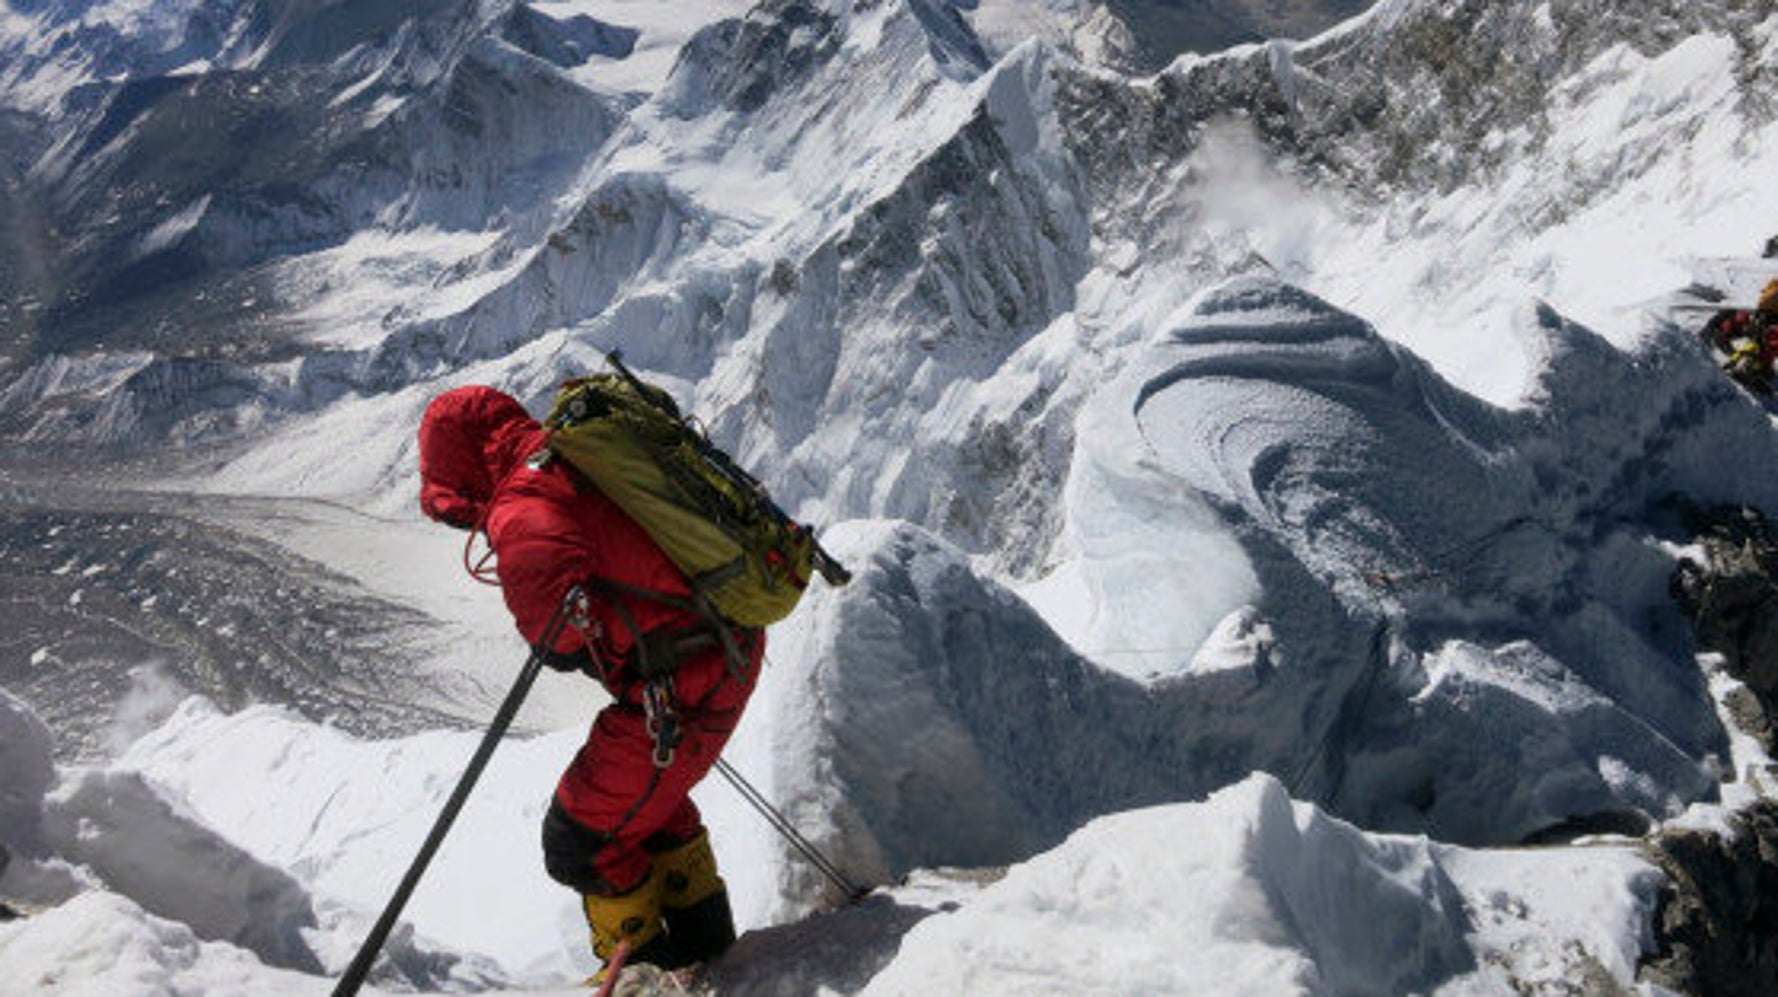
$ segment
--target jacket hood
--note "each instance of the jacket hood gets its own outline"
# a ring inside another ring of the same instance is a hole
[[[527,445],[541,427],[514,398],[489,386],[468,386],[447,391],[430,402],[419,428],[420,508],[430,519],[469,530],[477,525],[501,480],[527,456]]]

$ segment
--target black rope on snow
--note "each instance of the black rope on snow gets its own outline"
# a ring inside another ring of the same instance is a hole
[[[1354,708],[1349,711],[1343,703],[1314,750],[1288,782],[1288,788],[1292,798],[1298,798],[1302,783],[1308,774],[1321,759],[1336,736],[1342,732],[1346,725],[1343,721],[1347,716],[1362,717],[1366,712],[1380,676],[1388,660],[1387,647],[1388,622],[1379,620],[1372,634],[1369,658],[1365,672],[1355,689],[1358,697]],[[1331,804],[1338,792],[1338,786],[1334,786],[1332,795],[1324,802]]]
[[[1461,558],[1467,560],[1469,555],[1493,544],[1508,533],[1525,526],[1545,525],[1537,518],[1527,514],[1513,517],[1493,528],[1467,540],[1461,541],[1434,553],[1425,560],[1427,568],[1398,574],[1383,572],[1367,572],[1365,579],[1391,586],[1398,582],[1416,582],[1439,577],[1448,573],[1447,569]]]

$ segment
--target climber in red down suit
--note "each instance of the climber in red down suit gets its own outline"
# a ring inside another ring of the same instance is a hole
[[[542,827],[544,861],[549,876],[581,893],[597,956],[608,963],[620,942],[631,944],[630,959],[672,968],[710,959],[734,941],[732,913],[706,830],[688,792],[712,768],[751,694],[765,646],[762,631],[733,628],[730,654],[706,619],[687,609],[630,592],[614,592],[612,584],[686,598],[688,581],[641,527],[561,459],[548,459],[543,428],[512,397],[485,386],[448,391],[429,404],[419,431],[422,509],[430,518],[463,529],[486,529],[505,599],[521,634],[556,669],[584,671],[601,681],[614,701],[600,711],[585,742],[561,777]],[[569,591],[580,584],[588,595],[550,648],[535,647]],[[672,667],[667,679],[650,684],[638,674],[637,659],[645,654],[657,673],[664,658]]]

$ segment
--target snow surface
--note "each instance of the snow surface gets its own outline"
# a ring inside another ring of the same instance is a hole
[[[1497,993],[1508,979],[1571,981],[1595,971],[1626,981],[1642,946],[1659,876],[1628,844],[1566,850],[1470,851],[1415,838],[1365,834],[1289,797],[1277,780],[1259,775],[1201,801],[1102,817],[986,888],[917,878],[889,894],[901,904],[939,910],[910,932],[898,956],[862,993],[1053,993],[1058,985],[1088,993]],[[472,737],[434,734],[390,743],[355,742],[264,708],[226,717],[196,699],[106,771],[69,773],[53,811],[80,814],[85,855],[111,850],[105,827],[131,826],[130,841],[94,868],[106,886],[0,929],[0,973],[56,994],[321,993],[326,979],[265,965],[242,946],[205,935],[277,923],[269,914],[304,904],[373,907],[433,813]],[[576,740],[566,733],[507,744],[410,911],[421,943],[496,959],[509,982],[548,986],[585,969],[574,903],[539,904],[557,888],[543,881],[531,854],[549,756],[571,751]],[[251,924],[192,926],[149,912],[127,897],[137,888],[164,904],[191,904],[212,921],[232,908],[216,891],[242,886],[235,902],[267,906]],[[305,948],[337,973],[366,917],[300,925]],[[206,827],[221,828],[255,856],[228,860],[195,857],[168,855]],[[743,899],[764,884],[721,843],[749,836],[713,806],[720,856]],[[263,877],[288,869],[282,890],[246,889],[244,867]],[[1557,951],[1527,943],[1546,935],[1575,940]],[[130,875],[184,877],[143,886]]]
[[[1726,383],[1685,332],[1640,313],[1654,293],[1684,283],[1694,258],[1761,242],[1778,212],[1778,125],[1748,118],[1738,68],[1778,65],[1778,17],[1755,27],[1751,52],[1708,31],[1659,51],[1617,44],[1553,89],[1549,135],[1508,127],[1483,138],[1497,166],[1465,182],[1372,201],[1281,160],[1238,114],[1207,124],[1182,160],[1157,164],[1142,198],[1089,213],[1057,78],[1109,80],[1134,100],[1166,82],[1115,80],[1014,35],[1055,33],[1074,4],[983,2],[998,62],[922,1],[837,6],[841,17],[791,33],[786,56],[737,81],[704,29],[746,5],[553,0],[539,11],[639,29],[636,51],[565,71],[585,86],[642,100],[552,205],[541,245],[415,217],[278,265],[295,316],[346,351],[257,372],[297,418],[201,484],[238,495],[346,499],[230,515],[441,621],[436,668],[487,691],[463,713],[484,716],[522,654],[493,595],[456,576],[457,539],[416,522],[411,431],[429,396],[452,383],[500,383],[539,411],[555,381],[617,344],[712,422],[859,574],[774,631],[767,678],[727,757],[856,878],[893,886],[858,908],[823,915],[830,889],[719,782],[699,789],[747,938],[718,973],[730,993],[1506,993],[1523,986],[1637,991],[1659,877],[1622,839],[1535,850],[1497,847],[1589,817],[1715,826],[1746,789],[1717,790],[1718,773],[1758,765],[1749,743],[1719,721],[1724,680],[1691,667],[1664,594],[1673,552],[1653,510],[1668,493],[1778,507],[1771,413]],[[55,770],[47,729],[10,695],[0,697],[0,840],[16,853],[0,895],[37,909],[0,927],[0,978],[47,994],[318,994],[344,965],[468,757],[474,733],[363,741],[268,706],[227,714],[195,699],[101,765]],[[543,802],[601,698],[584,680],[552,676],[495,762],[414,903],[379,984],[392,990],[567,986],[590,968],[574,899],[542,876],[535,843]],[[1315,41],[1179,61],[1170,78],[1261,56],[1295,100],[1319,83],[1297,60],[1392,27],[1425,6],[1403,0]],[[7,387],[22,398],[105,393],[150,364],[145,357],[56,358]],[[14,94],[44,105],[92,67],[50,61]],[[147,248],[174,244],[207,215],[198,201],[149,234]],[[414,375],[385,391],[360,391],[358,363]],[[155,6],[117,3],[93,11],[128,24]],[[934,869],[1006,869],[989,885]],[[14,39],[32,23],[7,7],[0,30]]]
[[[746,0],[703,0],[663,4],[655,0],[541,0],[533,5],[539,11],[559,19],[584,15],[604,23],[638,32],[633,50],[623,58],[594,58],[574,71],[574,76],[595,86],[618,92],[654,93],[667,81],[685,43],[698,31],[720,20],[744,16],[752,4]]]
[[[203,941],[183,924],[155,917],[124,896],[112,891],[88,891],[49,911],[20,922],[0,925],[0,970],[19,993],[54,994],[72,997],[172,997],[187,994],[235,995],[262,994],[317,995],[331,993],[331,980],[293,971],[270,968],[243,949],[224,943]]]
[[[789,938],[773,938],[817,903],[823,884],[718,783],[698,791],[753,946],[738,950],[732,993],[815,992],[797,951],[888,934],[885,968],[838,992],[895,993],[1035,993],[1066,984],[1090,993],[1504,993],[1510,981],[1629,980],[1646,940],[1656,875],[1628,843],[1527,851],[1462,849],[1408,836],[1363,833],[1288,795],[1279,780],[1259,775],[1198,802],[1124,811],[1070,832],[1090,809],[1056,818],[1054,848],[1029,836],[1057,770],[1099,753],[1090,676],[1027,610],[973,571],[965,555],[901,523],[861,523],[830,531],[828,542],[860,575],[844,592],[818,591],[798,621],[776,633],[764,686],[729,754],[813,838],[869,883],[913,870],[913,879],[841,924],[814,919]],[[275,967],[312,959],[337,974],[450,787],[476,736],[440,733],[385,742],[362,742],[264,706],[228,716],[195,699],[103,768],[57,772],[45,806],[55,859],[21,858],[0,891],[15,897],[19,873],[47,876],[49,863],[78,859],[88,886],[79,898],[0,929],[0,971],[7,979],[56,980],[52,993],[318,993],[325,980]],[[506,743],[408,912],[419,983],[495,980],[527,988],[561,985],[589,969],[574,898],[544,879],[535,858],[535,827],[555,773],[581,736],[572,728]],[[926,665],[990,674],[1016,646],[1031,684],[1008,684],[1003,730],[1039,729],[1046,737],[996,759],[966,692]],[[47,732],[8,739],[42,760],[8,770],[5,799],[27,800],[49,788]],[[914,867],[1023,854],[1001,881],[985,887],[932,877]],[[362,552],[360,533],[322,517],[303,527],[357,553],[364,579],[378,578],[379,560]],[[1041,689],[1060,684],[1064,714],[1043,715]],[[1089,711],[1073,732],[1046,726],[1081,708]],[[953,606],[952,620],[929,620],[920,606]],[[11,729],[40,730],[16,704]],[[1042,751],[1072,748],[1086,753],[1046,760]],[[459,580],[438,574],[433,583],[448,593]]]
[[[1528,294],[1558,304],[1565,315],[1628,347],[1647,334],[1640,307],[1661,291],[1689,282],[1694,258],[1721,255],[1725,246],[1753,252],[1771,235],[1769,218],[1778,217],[1778,189],[1748,179],[1767,170],[1778,152],[1778,123],[1753,124],[1743,115],[1730,67],[1738,62],[1733,39],[1720,35],[1700,35],[1652,57],[1624,43],[1604,54],[1553,93],[1551,130],[1535,137],[1526,128],[1488,137],[1500,150],[1524,150],[1492,184],[1454,189],[1423,203],[1399,204],[1347,239],[1315,239],[1316,252],[1330,254],[1305,285],[1369,319],[1462,386],[1491,401],[1510,405],[1523,395],[1538,362],[1534,345],[1518,343],[1512,317]],[[1451,335],[1443,316],[1465,315],[1463,334]],[[1778,19],[1768,19],[1761,33],[1770,41]],[[1759,58],[1778,59],[1769,45]],[[1564,208],[1579,199],[1581,210]]]
[[[1017,867],[955,912],[934,915],[910,931],[900,956],[861,993],[867,997],[920,993],[1253,995],[1505,993],[1515,978],[1530,986],[1553,980],[1582,981],[1590,964],[1616,980],[1628,977],[1639,951],[1637,941],[1654,903],[1659,874],[1628,846],[1601,848],[1584,857],[1556,852],[1467,852],[1416,839],[1366,835],[1290,798],[1277,780],[1258,775],[1197,803],[1126,812],[1091,822],[1054,850]],[[1578,941],[1556,964],[1536,964],[1545,954],[1522,943],[1545,932]]]

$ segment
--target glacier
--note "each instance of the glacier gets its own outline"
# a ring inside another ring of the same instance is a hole
[[[1667,992],[1637,969],[1651,955],[1664,875],[1636,844],[1664,828],[1725,825],[1769,763],[1722,707],[1733,684],[1701,657],[1667,587],[1690,544],[1683,507],[1778,508],[1772,409],[1723,378],[1687,326],[1650,304],[1712,257],[1753,253],[1778,227],[1778,16],[1746,4],[1387,0],[1317,36],[1190,50],[1158,4],[1028,0],[643,4],[630,0],[442,1],[386,14],[252,0],[54,2],[0,10],[1,428],[18,641],[8,653],[0,758],[30,757],[0,784],[12,863],[0,890],[30,915],[0,926],[0,976],[103,993],[319,993],[344,964],[522,653],[494,597],[452,576],[460,552],[417,520],[412,429],[430,396],[457,383],[496,383],[541,412],[557,383],[621,347],[859,570],[774,632],[767,681],[731,756],[877,897],[847,909],[720,786],[700,789],[748,936],[715,976],[720,992],[1494,993]],[[537,806],[598,696],[553,679],[523,718],[376,984],[393,989],[558,988],[587,970],[577,911],[534,867]],[[211,574],[163,560],[196,534]],[[139,955],[108,966],[81,935]]]

